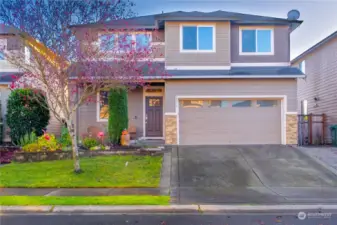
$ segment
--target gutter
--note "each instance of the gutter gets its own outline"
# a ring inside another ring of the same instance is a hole
[[[144,76],[144,79],[147,80],[155,80],[159,79],[163,80],[174,79],[224,79],[222,78],[231,79],[246,79],[253,78],[251,79],[261,78],[259,79],[268,78],[273,78],[277,79],[284,78],[304,78],[307,76],[305,75],[241,75],[236,76],[230,75],[222,75],[202,76],[181,76],[178,75],[174,76],[169,76],[165,77],[159,76],[160,77],[152,76]],[[69,77],[70,80],[74,80],[77,78],[75,77]]]
[[[212,79],[227,78],[236,79],[263,78],[304,78],[307,76],[305,75],[236,75],[238,76],[232,75],[220,75],[202,76],[181,76],[178,75],[174,76],[169,76],[168,78],[158,77],[159,78],[153,77],[146,77],[143,79],[159,79],[157,78],[166,79]]]

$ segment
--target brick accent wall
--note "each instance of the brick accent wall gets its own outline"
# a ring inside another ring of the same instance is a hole
[[[175,115],[165,115],[165,144],[170,144],[172,145],[177,144],[177,116]]]
[[[286,115],[286,144],[289,145],[297,145],[298,143],[298,119],[297,115]]]

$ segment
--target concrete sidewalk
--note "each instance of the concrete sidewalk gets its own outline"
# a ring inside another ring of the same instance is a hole
[[[137,206],[96,206],[90,205],[88,206],[0,206],[0,213],[93,213],[143,213],[244,213],[242,212],[251,213],[261,213],[284,212],[295,212],[297,213],[303,211],[337,213],[337,205],[182,205],[154,206],[149,205]]]
[[[22,196],[107,196],[128,195],[151,195],[158,196],[163,194],[168,193],[169,189],[159,188],[0,188],[0,196],[15,196],[13,195]]]

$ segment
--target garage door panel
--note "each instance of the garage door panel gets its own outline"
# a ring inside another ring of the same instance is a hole
[[[258,107],[254,106],[248,107],[239,107],[235,108],[231,107],[221,108],[185,108],[181,107],[179,113],[180,143],[183,144],[281,144],[281,111],[280,104],[276,107]]]

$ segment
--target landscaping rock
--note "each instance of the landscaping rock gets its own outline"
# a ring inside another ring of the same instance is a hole
[[[13,161],[22,163],[25,162],[51,161],[54,160],[72,159],[72,152],[68,151],[43,152],[25,152],[19,151],[21,152],[15,152],[13,156]],[[150,149],[130,149],[132,148],[124,149],[118,149],[116,148],[112,150],[94,150],[90,151],[88,150],[79,152],[80,157],[91,157],[107,155],[140,155],[138,156],[145,155],[155,156],[158,155],[162,155],[163,153],[162,151]]]

